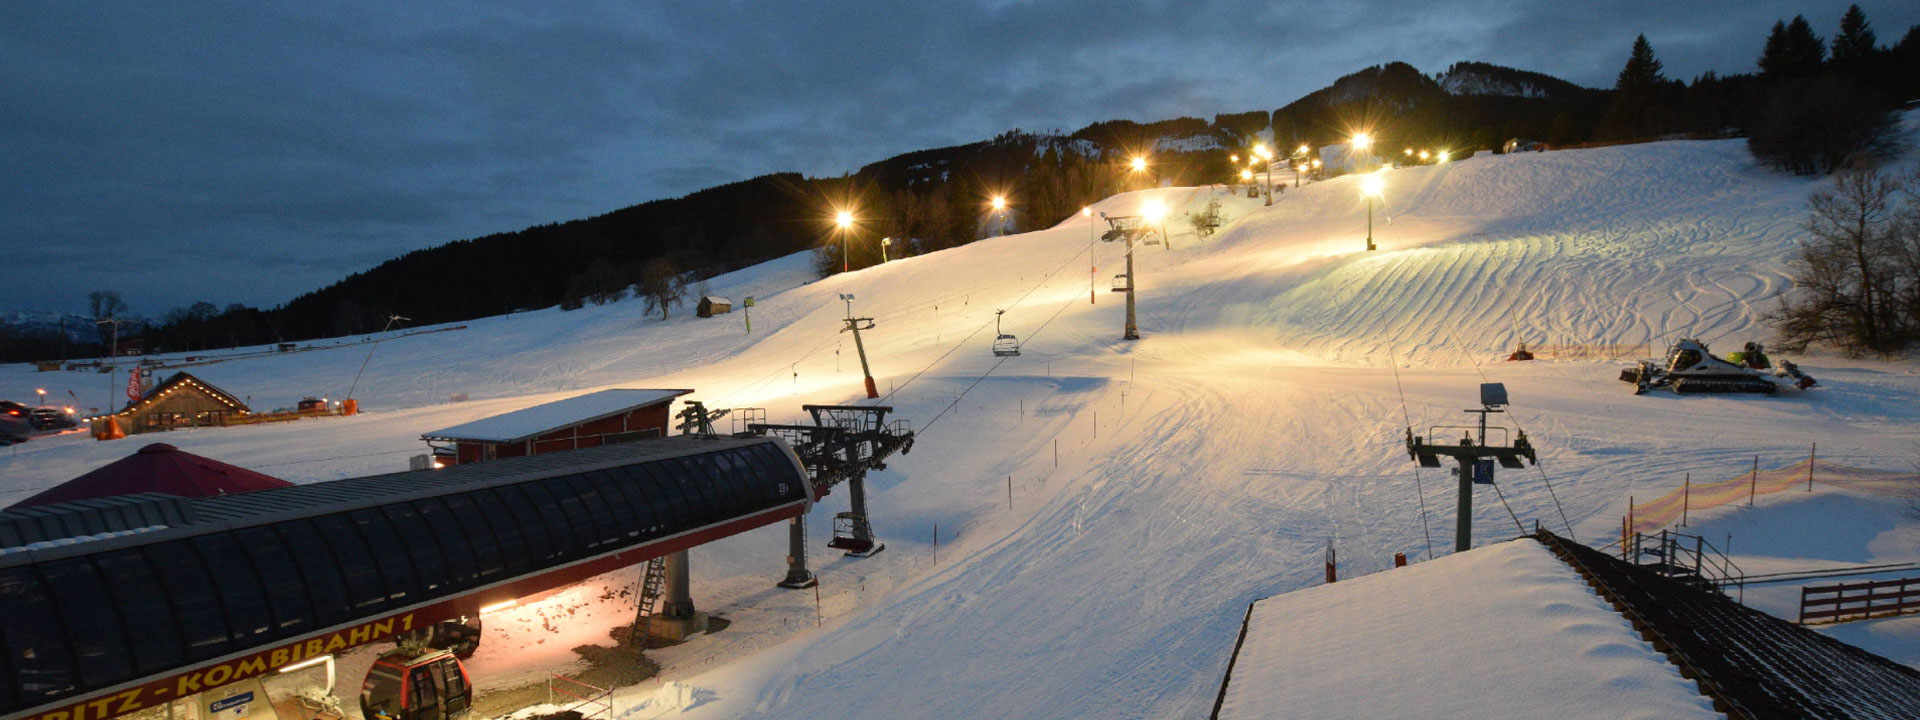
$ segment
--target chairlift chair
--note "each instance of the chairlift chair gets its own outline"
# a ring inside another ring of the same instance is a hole
[[[1018,340],[1015,335],[1002,332],[1000,326],[1001,318],[1006,310],[996,310],[996,331],[997,335],[992,346],[992,354],[999,357],[1020,356],[1020,348]]]
[[[853,512],[841,512],[836,514],[833,524],[833,536],[827,544],[828,547],[845,550],[850,554],[861,555],[874,551],[875,545],[871,529],[865,517]]]
[[[1000,357],[1019,356],[1020,350],[1017,339],[1013,334],[999,334],[993,344],[993,354]]]

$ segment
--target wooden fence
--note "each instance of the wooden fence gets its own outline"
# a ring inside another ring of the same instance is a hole
[[[1850,620],[1894,616],[1920,612],[1920,577],[1803,587],[1798,623],[1821,622],[1844,622]]]

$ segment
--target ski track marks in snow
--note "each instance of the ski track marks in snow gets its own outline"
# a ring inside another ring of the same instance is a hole
[[[472,321],[468,330],[382,342],[368,367],[360,417],[172,433],[157,440],[301,482],[399,469],[424,431],[604,387],[692,387],[710,407],[763,406],[775,422],[798,418],[801,403],[864,402],[839,292],[856,294],[854,313],[877,318],[867,350],[897,416],[921,425],[949,406],[952,411],[869,483],[873,522],[888,551],[863,561],[816,553],[824,628],[816,631],[813,595],[768,589],[781,572],[785,527],[767,527],[693,551],[696,601],[734,621],[729,631],[658,652],[669,679],[694,684],[704,699],[686,717],[1195,717],[1210,706],[1247,601],[1319,582],[1321,552],[1333,539],[1346,575],[1384,570],[1397,550],[1424,557],[1420,488],[1402,445],[1402,425],[1460,424],[1480,381],[1507,382],[1517,405],[1505,419],[1530,431],[1579,540],[1610,540],[1628,495],[1662,495],[1690,472],[1704,482],[1738,475],[1759,452],[1764,466],[1791,463],[1817,438],[1823,455],[1894,467],[1912,442],[1920,379],[1911,367],[1808,359],[1824,390],[1769,398],[1631,396],[1610,362],[1488,363],[1517,342],[1664,342],[1687,334],[1717,343],[1767,339],[1763,316],[1788,286],[1783,266],[1812,182],[1756,170],[1739,141],[1669,143],[1487,158],[1391,171],[1373,229],[1381,251],[1363,252],[1365,207],[1350,176],[1287,191],[1271,206],[1209,188],[1148,189],[1102,200],[1093,209],[1124,216],[1151,198],[1171,203],[1173,244],[1136,249],[1142,341],[1119,342],[1124,297],[1107,291],[1123,248],[1091,239],[1106,223],[1076,216],[1049,230],[1001,238],[814,281],[804,252],[713,279],[714,295],[756,295],[753,335],[736,318],[642,317],[633,300],[566,313],[551,309]],[[209,365],[195,373],[266,407],[345,390],[365,354],[348,349]],[[0,458],[0,493],[28,493],[122,457],[140,443],[96,443],[71,435],[19,445]],[[1498,475],[1515,516],[1560,529],[1557,510],[1534,468]],[[1435,550],[1452,546],[1453,481],[1441,470],[1421,475]],[[64,382],[101,398],[101,377],[0,367],[5,397]],[[1475,538],[1509,538],[1514,523],[1492,492],[1476,493]],[[1230,220],[1213,239],[1197,239],[1178,216],[1218,198]],[[1024,344],[1021,358],[992,358],[985,335],[997,307]],[[821,549],[842,499],[830,496],[809,521],[810,548]],[[932,562],[933,524],[941,531],[940,563]],[[631,583],[631,572],[595,582]]]

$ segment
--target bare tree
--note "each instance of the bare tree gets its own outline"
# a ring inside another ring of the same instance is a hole
[[[91,315],[96,321],[114,318],[127,311],[128,307],[117,291],[93,291],[88,293],[89,306]]]
[[[671,308],[686,297],[687,289],[685,280],[679,269],[672,261],[657,257],[648,261],[640,273],[639,291],[646,301],[646,312],[649,313],[657,309],[661,312],[663,321],[669,318]]]
[[[110,343],[112,321],[127,311],[128,307],[117,291],[93,291],[88,293],[89,308],[99,330],[102,343]]]
[[[1222,210],[1218,199],[1211,200],[1203,212],[1190,215],[1189,221],[1196,235],[1203,238],[1209,237],[1229,219]]]
[[[1826,341],[1853,355],[1896,352],[1911,338],[1913,308],[1900,308],[1900,279],[1896,270],[1905,233],[1895,195],[1902,183],[1874,170],[1851,168],[1835,174],[1833,188],[1814,193],[1809,202],[1811,212],[1803,227],[1809,236],[1789,262],[1796,286],[1775,316],[1784,346],[1800,350],[1812,342]]]
[[[585,284],[588,289],[588,299],[598,306],[623,299],[630,284],[626,275],[603,257],[598,257],[590,262],[586,270]]]

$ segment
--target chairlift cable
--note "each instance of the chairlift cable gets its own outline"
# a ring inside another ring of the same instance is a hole
[[[1537,457],[1533,463],[1540,475],[1546,487],[1567,532],[1568,540],[1575,540],[1575,534],[1557,494],[1546,474],[1542,463]],[[1474,356],[1468,352],[1453,334],[1451,326],[1444,326],[1457,351],[1468,358],[1485,383],[1491,381]],[[1524,434],[1524,429],[1515,413],[1508,413],[1517,431]]]
[[[911,376],[905,381],[895,386],[884,396],[879,398],[877,402],[885,402],[899,391],[903,389],[965,345],[973,337],[986,328],[993,321],[987,321],[978,326],[947,351]],[[1067,261],[1042,277],[1041,280],[1006,307],[1010,309],[1017,306],[1054,276],[1071,264],[1077,261],[1080,256],[1086,253],[1087,249],[1083,248],[1067,259]],[[1028,335],[1029,342],[1040,330],[1037,329]],[[996,363],[994,368],[998,367],[1000,363]],[[1044,322],[1040,328],[1045,327]],[[1059,314],[1056,310],[1055,317]],[[1051,322],[1052,318],[1047,321]]]
[[[1420,515],[1429,560],[1434,558],[1427,509],[1424,497],[1424,487],[1417,462],[1414,466],[1414,473],[1419,500]],[[1412,428],[1410,414],[1399,374],[1397,370],[1397,349],[1390,341],[1390,366],[1393,371],[1403,410],[1403,417],[1407,423],[1407,427]]]
[[[1497,495],[1513,520],[1520,535],[1527,535],[1526,530],[1523,524],[1519,520],[1500,489],[1498,483],[1488,482],[1495,490]]]
[[[999,368],[1009,358],[1001,357],[984,373],[977,378],[957,395],[952,403],[942,410],[920,428],[919,433],[925,433],[937,421],[949,411],[956,407],[965,395]],[[1028,334],[1028,342],[1030,342],[1069,306],[1077,303],[1078,296],[1076,295],[1063,304],[1043,323]],[[957,346],[947,352],[950,354],[960,346]]]

